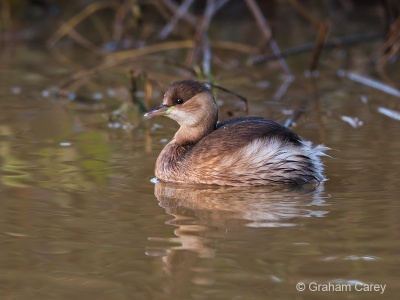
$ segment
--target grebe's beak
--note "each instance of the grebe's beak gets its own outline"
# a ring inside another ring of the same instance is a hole
[[[171,106],[163,104],[162,104],[147,112],[144,116],[144,117],[151,118],[157,116],[164,116],[169,114],[175,107],[176,106]]]

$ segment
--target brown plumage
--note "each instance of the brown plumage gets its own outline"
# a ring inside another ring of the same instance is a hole
[[[291,130],[273,121],[257,117],[237,117],[217,124],[218,110],[211,91],[205,85],[193,80],[188,80],[173,83],[169,86],[164,96],[163,103],[149,112],[145,116],[150,117],[164,115],[178,122],[180,127],[174,137],[161,152],[156,162],[155,175],[159,180],[169,182],[195,183],[239,186],[254,185],[294,184],[316,183],[326,180],[322,174],[323,166],[320,158],[328,148],[321,145],[314,146],[308,141],[303,140]]]

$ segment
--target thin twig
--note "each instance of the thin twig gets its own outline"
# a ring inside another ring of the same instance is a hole
[[[292,114],[289,118],[285,121],[284,126],[290,128],[288,127],[292,127],[295,123],[306,110],[306,106],[305,103],[302,103]]]
[[[388,35],[390,30],[390,29],[393,19],[393,13],[391,5],[390,0],[381,0],[380,2],[383,7],[384,15],[384,30]]]
[[[273,98],[276,100],[280,100],[286,92],[291,83],[293,82],[294,78],[293,76],[287,76],[283,81],[281,85],[279,86],[278,90],[274,93]]]
[[[216,41],[211,41],[211,47],[213,47],[231,51],[235,51],[253,55],[256,55],[260,53],[260,49],[259,48],[250,46],[245,44],[228,41],[220,41],[214,40]]]
[[[203,74],[207,77],[209,77],[211,74],[211,67],[212,53],[210,43],[210,39],[209,41],[208,35],[204,34],[203,41],[203,61],[202,66]]]
[[[383,37],[385,35],[382,33],[367,33],[363,34],[338,38],[334,38],[326,41],[323,45],[323,49],[331,48],[336,47],[348,45],[361,42],[372,41]],[[250,65],[263,63],[269,61],[277,60],[282,58],[296,55],[308,52],[313,50],[316,44],[313,43],[303,45],[288,49],[276,54],[270,55],[259,56],[251,58],[248,63]]]
[[[329,31],[330,25],[328,21],[324,21],[320,26],[315,46],[310,63],[308,70],[311,72],[313,72],[317,69],[318,63],[319,58],[325,41],[327,40],[328,33]]]
[[[132,68],[129,72],[130,86],[129,91],[130,89],[131,99],[131,103],[133,104],[137,103],[136,93],[137,91],[137,75],[135,75],[133,70]]]
[[[99,2],[96,2],[87,6],[83,10],[63,24],[53,35],[49,40],[49,44],[53,46],[63,37],[66,35],[81,22],[89,16],[99,10],[107,8],[112,8],[116,9],[118,7],[118,3],[111,1],[103,1]]]
[[[400,121],[400,112],[383,107],[378,107],[377,110],[380,113],[395,120]]]
[[[192,40],[183,40],[177,41],[165,42],[141,48],[126,50],[114,53],[107,56],[108,59],[113,60],[117,59],[120,60],[127,59],[154,53],[170,50],[173,50],[183,48],[192,48],[196,43]],[[244,44],[226,41],[211,41],[211,48],[217,48],[226,50],[242,52],[248,54],[253,54],[260,53],[258,49],[254,47],[248,46]]]
[[[288,0],[289,4],[303,17],[309,22],[311,26],[317,30],[318,30],[320,26],[319,21],[315,19],[301,3],[297,0]]]
[[[292,73],[285,59],[283,58],[279,58],[278,60],[284,72],[288,77],[292,77]],[[281,53],[280,47],[278,45],[275,39],[271,39],[269,43],[270,46],[273,52],[274,53],[276,54]]]
[[[204,46],[204,38],[207,34],[207,33],[211,20],[216,12],[231,0],[208,0],[206,5],[204,15],[201,24],[197,27],[195,37],[195,41],[196,43],[192,51],[189,56],[190,65],[196,65],[197,63],[200,52],[200,46]],[[209,54],[211,55],[211,51]],[[204,65],[204,60],[203,63]]]
[[[281,53],[280,49],[277,43],[272,37],[272,32],[265,17],[262,13],[258,5],[255,0],[246,0],[246,3],[254,17],[258,26],[262,33],[267,43],[268,43],[272,50],[274,54],[276,54]],[[279,58],[279,62],[283,70],[286,75],[290,75],[291,73],[290,69],[284,58],[282,57],[283,58]]]
[[[170,9],[166,9],[165,5],[164,7],[164,2],[159,0],[151,0],[153,1],[149,1],[166,21],[169,21],[173,14],[174,10]],[[178,7],[177,5],[176,7]]]
[[[61,81],[57,86],[57,87],[61,89],[65,89],[68,85],[78,80],[81,80],[82,78],[89,77],[107,69],[114,67],[118,62],[113,61],[111,62],[105,63],[90,69],[85,69],[81,71],[77,72]]]
[[[185,22],[193,26],[196,26],[198,22],[197,18],[188,12],[185,12],[181,17]],[[178,9],[179,11],[179,7],[174,1],[170,0],[163,0],[162,2],[172,13],[177,11]],[[157,0],[156,2],[158,2]]]
[[[78,33],[75,29],[71,28],[71,30],[66,34],[70,37],[76,42],[82,46],[83,47],[101,56],[105,55],[105,52],[104,52],[91,42]]]
[[[244,103],[244,112],[247,113],[248,113],[248,102],[247,98],[235,92],[223,87],[210,82],[204,82],[204,83],[209,85],[213,87],[223,91],[231,94],[235,96],[239,99]]]
[[[195,45],[193,40],[181,40],[183,41],[178,41],[166,42],[148,46],[146,47],[122,51],[115,53],[113,53],[107,56],[110,60],[117,60],[119,61],[131,58],[136,58],[136,57],[169,50],[173,50],[183,48],[191,48]]]
[[[272,32],[268,24],[266,19],[259,8],[255,0],[246,0],[246,3],[254,17],[256,21],[258,26],[267,42],[271,41],[272,36]]]
[[[393,56],[397,53],[400,48],[400,15],[392,25],[391,24],[390,31],[387,33],[387,37],[385,41],[378,50],[378,55],[379,59],[378,64],[378,68],[382,69]]]
[[[117,43],[119,43],[123,36],[124,30],[124,19],[125,21],[127,15],[130,11],[130,6],[132,5],[131,0],[124,0],[120,5],[116,11],[115,15],[115,19],[113,23],[113,28],[112,39]]]
[[[192,5],[194,0],[185,0],[179,7],[173,17],[165,27],[160,31],[159,36],[160,39],[166,39],[171,32],[174,28],[177,23],[187,11],[191,5]]]
[[[220,0],[216,2],[215,6],[215,10],[214,14],[216,12],[231,0]]]
[[[146,76],[145,79],[144,90],[145,88],[145,97],[143,102],[144,108],[146,111],[149,110],[150,106],[150,100],[153,94],[153,87],[150,80],[148,76]]]
[[[210,45],[210,41],[207,34],[208,29],[212,18],[215,13],[218,9],[217,4],[215,0],[207,0],[207,4],[205,10],[201,32],[199,33],[201,36],[201,41],[203,53],[202,68],[203,74],[208,78],[211,73],[211,64],[212,54]],[[225,0],[221,0],[221,2]],[[223,3],[222,5],[219,7],[222,7]]]
[[[206,18],[208,23],[206,28],[204,28],[203,33],[203,73],[208,80],[212,79],[211,63],[212,59],[211,43],[207,33],[212,18],[217,11],[222,8],[225,4],[229,2],[231,0],[218,0],[220,1],[209,0],[209,2],[208,2],[205,15],[207,16]],[[208,5],[210,3],[212,3],[212,5]]]

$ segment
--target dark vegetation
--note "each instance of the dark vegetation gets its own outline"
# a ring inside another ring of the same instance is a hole
[[[219,82],[215,69],[234,70],[225,57],[235,57],[242,66],[249,67],[277,62],[284,81],[293,81],[290,63],[286,59],[301,53],[309,53],[307,71],[310,76],[317,76],[321,54],[326,48],[358,47],[363,43],[374,41],[378,45],[370,54],[370,62],[374,65],[379,82],[341,70],[339,75],[399,96],[396,84],[385,71],[389,62],[397,57],[400,46],[400,2],[396,0],[371,0],[367,1],[345,0],[258,0],[146,0],[76,0],[72,1],[42,0],[5,0],[0,2],[0,49],[17,44],[44,45],[51,51],[65,51],[79,47],[95,58],[92,64],[82,64],[82,69],[72,72],[55,86],[54,96],[63,97],[71,91],[76,92],[83,81],[118,66],[129,66],[124,69],[129,79],[131,95],[130,105],[137,103],[144,111],[154,90],[162,90],[167,82],[156,74],[127,64],[144,58],[178,68],[185,77],[192,77],[213,83]],[[300,41],[308,41],[295,45],[286,46],[284,34],[291,30],[292,19],[296,19],[303,24]],[[224,32],[230,27],[239,28],[243,21],[253,25],[249,35],[225,38]],[[346,20],[365,18],[365,23],[374,22],[373,29],[346,30]],[[111,114],[110,118],[119,118],[123,109]],[[178,51],[179,55],[159,55],[169,51]],[[138,90],[143,90],[145,95],[140,98],[136,97]],[[277,93],[276,98],[283,96]]]

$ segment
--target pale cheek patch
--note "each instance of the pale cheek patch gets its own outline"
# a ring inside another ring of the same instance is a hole
[[[170,118],[176,121],[181,126],[192,126],[197,124],[199,122],[198,121],[195,114],[191,113],[187,113],[183,111],[174,109],[167,115]]]

